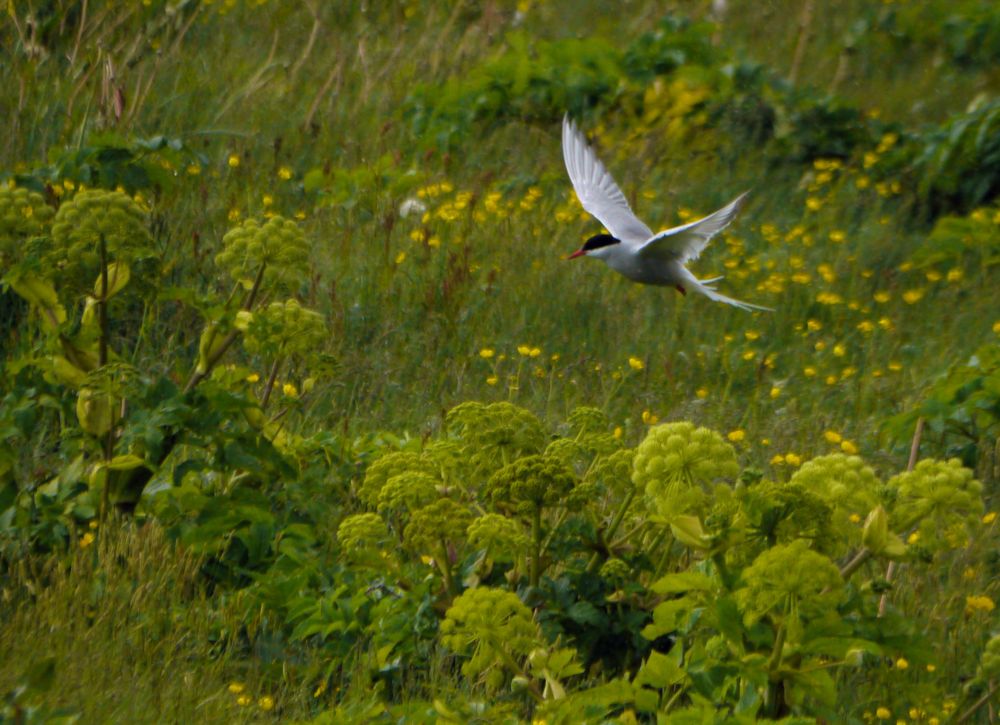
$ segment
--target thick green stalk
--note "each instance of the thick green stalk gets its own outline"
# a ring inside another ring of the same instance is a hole
[[[530,571],[530,585],[533,587],[538,587],[540,580],[542,545],[541,522],[541,516],[542,510],[539,505],[533,510],[532,517],[532,540],[533,550]]]

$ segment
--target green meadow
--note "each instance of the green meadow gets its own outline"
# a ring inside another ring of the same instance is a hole
[[[340,2],[270,0],[11,1],[0,23],[0,559],[0,722],[601,723],[995,723],[1000,706],[1000,293],[1000,10],[987,0],[608,3],[543,0]],[[579,206],[563,164],[560,135],[564,114],[579,125],[639,216],[656,231],[698,219],[749,190],[743,211],[689,268],[728,296],[775,310],[752,313],[669,288],[636,285],[593,260],[567,258],[602,227]]]

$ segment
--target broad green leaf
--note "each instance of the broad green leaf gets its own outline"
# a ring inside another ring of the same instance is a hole
[[[657,581],[649,588],[654,592],[660,594],[682,593],[693,590],[706,591],[712,590],[714,585],[710,577],[700,572],[690,571],[666,575]]]
[[[106,301],[119,292],[127,285],[130,279],[130,269],[126,263],[122,261],[117,261],[108,265],[107,270],[107,292],[102,297],[102,293],[104,282],[101,274],[98,276],[94,284],[94,298],[99,301],[103,299]]]
[[[146,463],[144,459],[133,454],[126,454],[114,457],[111,461],[106,464],[106,467],[111,470],[124,471],[131,470],[142,466]]]

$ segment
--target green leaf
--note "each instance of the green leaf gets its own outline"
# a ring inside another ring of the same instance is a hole
[[[145,465],[146,461],[142,458],[133,454],[126,454],[124,455],[116,456],[109,462],[105,465],[109,470],[124,471],[131,470]]]
[[[58,296],[51,283],[30,272],[13,269],[3,278],[3,282],[10,286],[14,291],[37,309],[43,322],[48,328],[54,330],[67,320],[65,310],[59,301]]]
[[[124,261],[117,261],[108,265],[107,270],[107,280],[108,288],[103,300],[109,299],[123,289],[128,283],[130,279],[130,268]],[[94,298],[99,301],[102,300],[103,277],[99,274],[94,284]]]
[[[636,677],[635,684],[640,685],[648,685],[656,689],[661,689],[683,682],[686,678],[686,673],[670,656],[656,651],[652,651],[643,665]]]
[[[705,591],[710,591],[715,587],[710,577],[699,572],[690,571],[666,575],[654,583],[650,588],[653,592],[660,594],[685,593],[692,590]]]
[[[584,625],[599,626],[605,622],[605,618],[604,614],[588,601],[577,601],[567,609],[567,614],[574,622]]]

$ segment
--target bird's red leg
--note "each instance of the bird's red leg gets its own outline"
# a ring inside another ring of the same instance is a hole
[[[684,287],[683,288],[680,284],[676,284],[678,285],[675,285],[675,289],[682,295],[686,295],[686,291]]]

